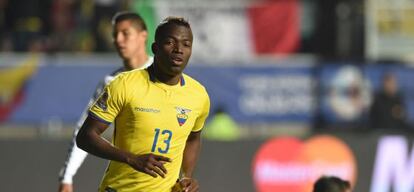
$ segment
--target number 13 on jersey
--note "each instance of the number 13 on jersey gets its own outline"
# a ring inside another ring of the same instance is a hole
[[[154,138],[151,150],[151,152],[158,152],[162,154],[167,154],[170,146],[170,142],[172,137],[172,132],[169,130],[162,130],[158,128],[154,129],[155,133]],[[164,137],[167,138],[163,140],[163,143],[158,143],[158,139],[160,136],[164,138]]]

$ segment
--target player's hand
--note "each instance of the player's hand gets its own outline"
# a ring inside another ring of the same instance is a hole
[[[198,192],[199,190],[199,186],[198,181],[192,178],[184,177],[186,178],[182,178],[176,183],[177,184],[173,187],[172,192]]]
[[[133,156],[132,158],[128,158],[127,163],[136,170],[147,174],[155,178],[159,175],[160,176],[164,178],[167,173],[167,171],[165,167],[164,168],[164,163],[171,162],[171,159],[167,157],[162,156],[153,154],[145,154],[143,155]]]
[[[60,183],[59,188],[59,192],[73,192],[73,185],[71,184]]]

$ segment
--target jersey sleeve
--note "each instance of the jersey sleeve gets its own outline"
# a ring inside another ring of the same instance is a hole
[[[126,92],[125,85],[121,78],[116,78],[104,88],[102,92],[92,105],[89,110],[89,116],[98,120],[106,124],[112,123],[118,114],[122,109],[126,101]]]
[[[192,130],[192,132],[197,132],[201,130],[202,129],[207,118],[210,110],[210,100],[208,95],[206,93],[206,98],[204,103],[203,108],[200,115],[197,119]]]

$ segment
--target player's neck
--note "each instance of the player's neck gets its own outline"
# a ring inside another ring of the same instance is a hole
[[[148,71],[159,81],[165,84],[170,85],[177,85],[180,81],[181,75],[183,74],[175,75],[169,75],[164,73],[159,69],[157,69],[155,62],[154,64],[150,66]]]
[[[124,67],[127,69],[125,70],[130,70],[137,69],[143,67],[147,62],[149,57],[145,52],[142,54],[140,54],[134,57],[129,59],[125,59],[124,62]]]

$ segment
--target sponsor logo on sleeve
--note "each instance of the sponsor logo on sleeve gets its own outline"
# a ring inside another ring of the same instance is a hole
[[[116,192],[118,191],[110,187],[106,187],[105,190],[105,192]]]
[[[107,111],[107,103],[109,95],[108,94],[106,90],[101,94],[101,95],[97,101],[96,104],[96,106],[100,108],[105,111]]]

